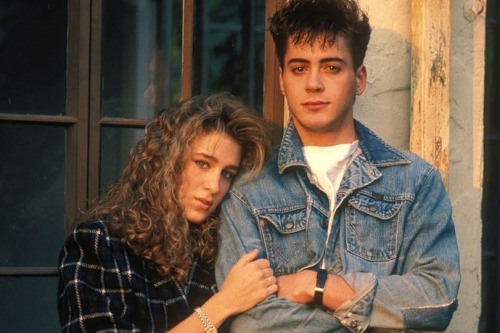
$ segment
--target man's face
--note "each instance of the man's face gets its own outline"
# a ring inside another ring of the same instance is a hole
[[[282,93],[286,97],[295,126],[304,145],[326,146],[344,143],[350,143],[355,140],[355,134],[353,120],[353,107],[355,96],[363,93],[366,82],[366,70],[364,66],[354,69],[351,54],[342,37],[338,37],[333,45],[323,44],[322,39],[318,39],[312,44],[292,44],[289,40],[284,59],[283,66],[280,70],[280,85]]]

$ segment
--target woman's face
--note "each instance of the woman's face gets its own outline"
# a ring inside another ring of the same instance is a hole
[[[190,223],[202,223],[219,205],[229,189],[232,181],[238,172],[242,153],[240,144],[226,134],[221,132],[213,132],[209,134],[200,136],[194,140],[190,147],[190,152],[183,168],[182,179],[179,193],[181,205],[183,206],[185,216]]]

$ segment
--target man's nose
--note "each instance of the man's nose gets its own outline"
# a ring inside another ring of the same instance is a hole
[[[322,91],[324,88],[323,82],[321,74],[319,70],[312,70],[308,73],[307,80],[307,84],[306,88],[311,91]]]

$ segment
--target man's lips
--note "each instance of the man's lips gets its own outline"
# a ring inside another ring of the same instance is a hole
[[[303,107],[304,107],[310,110],[318,110],[323,108],[329,104],[328,102],[322,101],[307,101],[309,102],[302,103]]]

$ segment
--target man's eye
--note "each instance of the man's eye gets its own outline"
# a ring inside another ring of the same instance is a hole
[[[330,65],[332,66],[328,66],[328,70],[331,71],[336,72],[340,71],[340,68],[336,66]]]
[[[295,67],[292,71],[295,73],[299,73],[304,72],[305,68],[304,70],[304,67]]]

